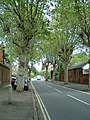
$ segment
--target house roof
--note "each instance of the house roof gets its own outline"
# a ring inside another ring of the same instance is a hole
[[[74,69],[81,68],[87,64],[88,64],[88,61],[83,62],[78,64],[73,65],[70,69]]]

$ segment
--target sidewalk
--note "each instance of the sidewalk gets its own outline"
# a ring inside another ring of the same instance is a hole
[[[36,120],[35,115],[35,110],[34,106],[35,108],[33,101],[33,93],[31,85],[30,84],[30,89],[29,91],[19,92],[13,90],[12,93],[12,104],[8,104],[8,103],[9,88],[7,87],[0,87],[0,120]]]
[[[9,88],[7,87],[1,87],[0,85],[0,120],[43,120],[42,117],[40,109],[37,103],[35,98],[34,97],[34,96],[31,84],[30,83],[30,87],[29,91],[19,92],[13,90],[12,93],[12,104],[8,104]],[[90,93],[90,91],[88,91],[88,85],[79,84],[73,83],[69,83],[68,85],[64,85],[64,82],[58,81],[49,81],[49,82],[60,85],[67,87],[69,87],[75,89],[86,91]],[[37,109],[38,107],[38,111]]]
[[[90,88],[88,88],[88,85],[83,84],[73,83],[69,82],[69,83],[65,85],[64,82],[60,81],[52,81],[50,80],[49,82],[59,85],[67,87],[74,89],[83,91],[90,92]]]

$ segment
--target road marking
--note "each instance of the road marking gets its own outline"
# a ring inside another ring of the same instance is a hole
[[[90,105],[90,104],[86,102],[75,97],[69,94],[67,94],[67,96],[73,98],[74,99],[87,105]]]
[[[53,83],[48,82],[48,84],[53,85]]]
[[[47,87],[51,88],[51,86],[47,85]]]
[[[85,94],[90,95],[90,92],[86,92],[78,90],[74,89],[76,88],[71,88],[59,85],[55,85],[57,86],[63,88],[65,88],[71,90],[78,92]],[[56,84],[52,84],[54,85]]]
[[[60,91],[57,89],[53,88],[54,90],[60,93],[62,93],[62,91]]]
[[[32,83],[32,87],[34,91],[36,97],[40,106],[44,119],[45,120],[51,120],[51,119],[48,112],[47,111],[47,110],[39,94],[35,88],[33,84]]]

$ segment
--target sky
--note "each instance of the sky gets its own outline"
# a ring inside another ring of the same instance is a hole
[[[40,72],[42,68],[42,62],[38,62],[40,63],[36,63],[34,66],[38,72]]]

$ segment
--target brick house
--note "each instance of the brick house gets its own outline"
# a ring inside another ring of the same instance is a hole
[[[4,84],[8,83],[10,80],[10,68],[6,65],[4,63],[4,51],[1,43],[0,48],[0,83],[1,85]]]
[[[71,66],[73,67],[69,69],[68,72],[68,81],[71,82],[77,83],[88,84],[89,82],[89,76],[88,72],[89,68],[89,64],[88,61],[78,64],[77,64],[73,66]],[[62,74],[64,73],[60,74],[60,81],[63,81],[64,79],[64,74]]]

